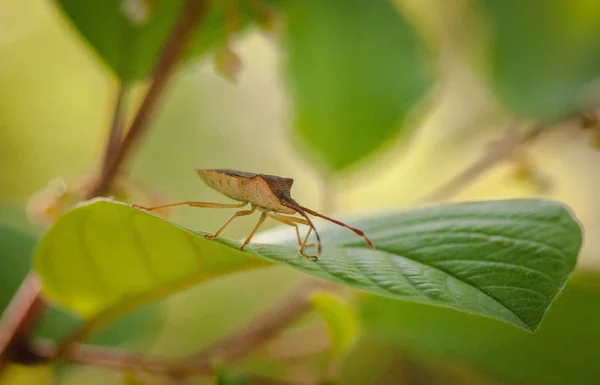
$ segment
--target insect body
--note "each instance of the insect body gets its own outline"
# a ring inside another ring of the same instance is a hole
[[[242,202],[247,202],[262,209],[285,214],[295,214],[296,210],[287,206],[288,201],[293,201],[290,196],[290,190],[294,181],[293,179],[261,174],[255,174],[230,170],[210,170],[200,169],[196,170],[202,179],[211,187],[225,195],[235,200]]]
[[[183,205],[187,205],[195,207],[216,208],[240,208],[250,204],[252,209],[238,211],[214,234],[206,237],[211,238],[217,237],[236,217],[250,215],[257,209],[262,211],[261,217],[250,234],[241,246],[242,251],[250,241],[260,226],[268,216],[282,223],[295,227],[296,233],[301,254],[307,258],[316,260],[318,256],[309,256],[303,251],[310,246],[306,244],[312,231],[314,231],[318,242],[317,255],[321,255],[321,243],[320,236],[307,214],[317,216],[349,229],[363,237],[370,247],[375,247],[362,231],[302,206],[291,198],[290,192],[294,179],[264,174],[259,174],[223,169],[197,169],[196,171],[205,182],[209,186],[232,199],[241,202],[237,204],[232,204],[186,201],[148,208],[134,205],[146,210],[152,210]],[[303,224],[309,226],[309,230],[302,241],[297,224]],[[297,213],[304,218],[291,216]]]

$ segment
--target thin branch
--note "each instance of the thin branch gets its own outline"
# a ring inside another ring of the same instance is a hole
[[[83,344],[74,344],[61,358],[61,360],[80,364],[91,365],[121,370],[137,370],[146,371],[154,373],[168,373],[181,368],[181,361],[158,357],[153,357],[117,348],[100,347]],[[54,342],[44,340],[35,344],[33,348],[38,355],[49,361],[55,360],[59,352],[58,347]]]
[[[194,33],[206,12],[207,7],[210,0],[187,0],[183,8],[179,19],[164,46],[153,70],[153,78],[145,97],[117,153],[110,160],[107,165],[102,171],[99,179],[88,195],[94,197],[106,194],[109,190],[112,182],[120,171],[132,150],[148,128],[150,122],[160,97],[165,89],[176,66],[188,45],[191,41]]]
[[[137,370],[161,374],[175,375],[212,374],[214,362],[231,362],[243,356],[275,335],[283,328],[311,309],[309,300],[311,292],[318,289],[332,287],[332,283],[315,279],[311,279],[299,286],[289,295],[282,299],[252,321],[244,328],[229,335],[209,346],[193,357],[188,359],[171,359],[144,355],[113,348],[97,347],[81,344],[74,344],[59,357],[63,360],[76,363],[106,367],[121,370]],[[60,353],[59,346],[52,342],[42,341],[33,347],[36,354],[48,360],[55,360]]]
[[[115,313],[121,314],[118,308],[112,307],[93,318],[87,320],[80,326],[73,330],[59,341],[55,346],[55,359],[63,359],[66,354],[71,348],[73,346],[89,337],[94,331],[99,329],[109,321],[116,319]]]
[[[519,147],[528,144],[538,138],[547,127],[543,126],[536,126],[528,132],[517,131],[513,125],[506,132],[504,138],[497,142],[490,145],[491,149],[473,163],[468,166],[454,177],[421,200],[421,203],[425,203],[441,201],[449,198],[457,193],[473,182],[485,172],[491,168],[511,157]]]
[[[116,348],[98,347],[81,344],[73,346],[65,360],[72,363],[97,366],[122,371],[137,371],[161,375],[165,375],[183,377],[195,374],[202,375],[207,375],[214,374],[213,367],[196,367],[190,361],[143,355]],[[56,354],[56,347],[52,342],[46,341],[42,341],[36,345],[35,351],[39,356],[49,360],[53,360]],[[279,382],[254,375],[249,375],[254,379],[262,380],[266,384],[291,384]]]
[[[123,135],[123,114],[125,97],[128,91],[128,87],[124,82],[120,82],[118,87],[117,96],[115,102],[113,116],[110,129],[108,141],[107,142],[102,165],[102,170],[106,170],[112,160],[118,152]]]
[[[123,114],[126,109],[124,104],[129,90],[129,84],[122,79],[119,79],[117,94],[113,110],[113,117],[110,128],[108,140],[106,144],[103,160],[100,171],[101,174],[109,167],[110,163],[119,151],[124,132],[124,127]],[[129,57],[131,54],[131,49],[128,43],[129,41],[125,24],[120,24],[118,32],[120,38],[117,43],[119,53],[117,66],[130,70],[132,62]],[[89,199],[95,196],[88,196]]]
[[[334,284],[325,281],[310,279],[302,284],[291,294],[275,304],[246,327],[207,347],[192,358],[189,363],[196,367],[211,366],[215,360],[228,362],[236,360],[268,340],[281,330],[285,326],[293,321],[310,309],[311,305],[309,300],[311,292],[317,289],[330,287]]]
[[[15,295],[6,309],[0,322],[0,372],[4,369],[7,363],[11,361],[16,361],[24,363],[34,363],[39,361],[40,357],[33,352],[29,345],[29,336],[34,329],[45,310],[46,306],[41,297],[41,284],[37,275],[33,273],[29,273],[26,277]]]

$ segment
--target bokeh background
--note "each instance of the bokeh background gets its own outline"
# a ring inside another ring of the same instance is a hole
[[[467,1],[399,0],[436,49],[439,83],[413,114],[413,135],[393,141],[372,156],[338,176],[322,172],[293,133],[293,106],[281,71],[283,56],[276,40],[252,29],[234,43],[244,66],[235,84],[216,73],[211,59],[190,63],[176,74],[150,130],[131,162],[131,176],[173,200],[222,200],[197,177],[193,168],[227,168],[294,177],[293,196],[304,205],[336,214],[394,210],[418,205],[422,198],[487,152],[491,141],[500,138],[511,120],[487,83],[480,69],[485,50],[485,25]],[[600,240],[593,235],[600,232],[600,204],[598,198],[600,152],[592,146],[590,134],[566,124],[543,135],[524,151],[532,171],[523,177],[522,163],[511,160],[493,167],[450,199],[457,200],[531,196],[544,196],[563,201],[572,208],[587,232],[577,274],[551,309],[539,332],[531,336],[504,324],[448,310],[365,296],[360,311],[364,327],[361,341],[343,369],[342,384],[591,384],[597,381],[600,338]],[[25,224],[25,208],[29,198],[56,177],[72,178],[96,171],[104,149],[117,83],[112,76],[51,1],[21,0],[0,0],[0,196],[3,219]],[[178,356],[186,354],[245,323],[305,277],[301,274],[278,266],[215,280],[166,300],[164,317],[144,346],[153,353]],[[193,229],[212,231],[228,218],[230,211],[183,208],[174,211],[174,220]],[[280,345],[273,341],[272,352],[306,345],[307,351],[322,349],[323,329],[315,326],[292,331]],[[64,373],[62,380],[67,384],[114,382],[118,374],[93,368],[78,368]],[[15,369],[7,383],[40,383],[50,368]],[[287,361],[285,368],[299,378],[311,379],[316,374],[310,361],[298,358]],[[227,229],[227,237],[244,238],[256,218],[241,218]]]

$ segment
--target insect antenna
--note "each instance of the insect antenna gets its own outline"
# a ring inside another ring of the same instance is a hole
[[[349,229],[358,235],[364,238],[368,245],[372,248],[374,248],[374,245],[370,239],[365,235],[363,231],[331,218],[319,213],[307,208],[300,206],[298,206],[301,210],[312,215],[325,219],[336,224]],[[317,232],[313,225],[313,229]],[[307,219],[309,218],[304,215]],[[301,214],[303,212],[299,211]],[[312,227],[312,222],[311,225]]]
[[[296,205],[293,206],[296,211],[307,220],[307,221],[314,232],[317,239],[317,255],[320,255],[322,247],[321,246],[321,241],[320,236],[316,228],[306,213],[308,210],[296,204]],[[305,242],[306,244],[306,239]]]

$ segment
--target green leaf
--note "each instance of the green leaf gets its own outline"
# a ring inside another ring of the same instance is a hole
[[[182,8],[183,0],[154,0],[150,1],[138,0],[55,0],[80,33],[109,68],[125,83],[145,78],[149,75],[158,54],[170,32]],[[186,55],[187,59],[202,56],[217,45],[225,43],[228,36],[226,23],[228,19],[235,22],[232,32],[238,32],[247,27],[252,20],[260,20],[264,13],[263,9],[253,4],[263,4],[254,0],[234,0],[230,3],[226,1],[210,1],[209,8],[196,33]]]
[[[331,341],[331,353],[335,356],[343,355],[350,351],[354,346],[359,336],[360,328],[358,316],[351,306],[336,295],[325,292],[317,292],[312,295],[310,300],[314,307],[325,321],[327,325]]]
[[[152,303],[124,316],[116,322],[109,325],[105,329],[95,330],[93,335],[83,341],[94,345],[105,346],[114,346],[118,345],[130,347],[144,347],[148,344],[164,324],[164,305],[160,303]],[[56,307],[50,307],[40,322],[35,332],[35,337],[56,340],[62,339],[85,323],[83,319]]]
[[[289,237],[280,245],[250,244],[245,251],[239,251],[239,243],[222,239],[210,240],[149,213],[120,203],[100,199],[83,204],[64,214],[46,234],[36,251],[35,266],[41,277],[45,293],[53,300],[85,317],[91,317],[110,309],[112,314],[123,312],[214,277],[266,265],[264,259],[286,265],[324,279],[385,296],[453,308],[497,319],[528,330],[536,330],[552,301],[573,271],[582,242],[581,229],[566,207],[554,201],[526,199],[449,204],[384,215],[373,215],[352,222],[370,236],[378,249],[369,249],[362,239],[342,228],[328,225],[321,230],[325,248],[317,263],[299,255],[294,232],[288,227]]]
[[[36,252],[35,267],[40,274],[46,295],[62,306],[85,318],[91,318],[109,309],[124,314],[131,309],[166,296],[206,280],[222,275],[264,265],[264,261],[246,257],[234,246],[207,240],[202,236],[177,226],[156,216],[121,203],[100,199],[79,206],[63,214],[43,237]]]
[[[324,242],[323,256],[315,263],[297,258],[289,258],[285,264],[322,278],[385,296],[449,307],[501,320],[533,332],[539,325],[546,311],[573,271],[582,242],[582,230],[568,209],[558,202],[536,199],[515,199],[438,205],[397,213],[367,216],[351,224],[364,231],[375,244],[376,250],[369,250],[362,239],[346,229],[336,226],[328,226],[320,231]],[[293,234],[284,238],[278,231],[273,231],[273,236],[260,239],[292,245],[295,241]],[[278,261],[282,260],[273,249],[254,247],[263,255]]]
[[[286,19],[283,45],[287,55],[285,70],[292,99],[295,117],[294,133],[308,146],[320,165],[332,171],[340,171],[361,160],[406,129],[406,115],[424,95],[431,84],[430,66],[426,59],[423,44],[412,27],[389,0],[328,0],[286,1],[283,7]]]
[[[31,259],[37,240],[32,234],[13,228],[6,224],[0,222],[0,282],[2,283],[0,287],[0,308],[3,313],[20,286],[30,269]]]
[[[405,302],[395,301],[373,296],[364,298],[361,319],[370,338],[401,350],[402,357],[411,357],[429,364],[428,370],[435,370],[436,362],[451,363],[458,366],[467,365],[490,375],[507,384],[550,385],[584,385],[596,383],[600,375],[600,366],[589,364],[597,361],[600,342],[600,330],[597,326],[600,318],[600,274],[596,272],[578,272],[572,278],[546,315],[543,326],[533,337],[505,325],[484,318],[473,317],[446,309]]]
[[[521,117],[529,118],[556,119],[576,111],[591,101],[594,95],[592,87],[596,87],[595,93],[597,97],[597,82],[600,78],[600,2],[583,0],[566,1],[556,0],[545,1],[491,0],[481,0],[484,11],[491,28],[491,44],[492,76],[493,82],[501,98],[512,111]]]
[[[33,252],[38,240],[31,234],[11,227],[0,222],[0,280],[2,284],[0,292],[0,308],[3,312],[10,302],[30,270]],[[131,314],[97,334],[87,341],[97,345],[110,346],[121,344],[128,346],[139,346],[162,325],[162,305],[157,303],[143,308]],[[35,338],[60,339],[80,325],[84,321],[59,308],[50,306],[42,318],[34,334]]]

